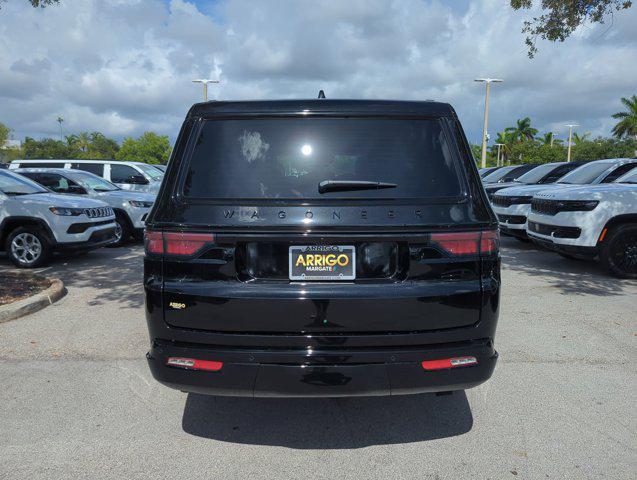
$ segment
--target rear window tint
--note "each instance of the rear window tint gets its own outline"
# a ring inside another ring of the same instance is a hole
[[[104,172],[104,165],[97,163],[73,163],[71,167],[74,169],[76,169],[87,172],[92,173],[99,176],[103,176]]]
[[[341,118],[262,118],[241,120],[207,120],[204,124],[189,162],[183,190],[185,195],[192,198],[314,199],[319,198],[398,198],[455,197],[463,193],[458,171],[440,121],[434,119]],[[355,180],[396,183],[398,187],[390,189],[328,192],[323,194],[318,193],[318,183],[328,180]]]
[[[25,162],[20,164],[20,168],[64,168],[65,164],[66,163],[48,162],[43,162],[39,163],[37,162]]]

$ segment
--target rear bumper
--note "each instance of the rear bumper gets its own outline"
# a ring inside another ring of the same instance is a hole
[[[259,397],[327,397],[397,395],[467,389],[479,385],[491,377],[498,357],[490,339],[407,349],[368,349],[335,351],[291,350],[258,350],[250,351],[234,349],[225,350],[194,344],[175,344],[171,342],[155,341],[147,356],[150,369],[155,379],[167,386],[184,391],[212,395]],[[165,365],[169,357],[183,357],[224,362],[220,371],[204,371],[190,370]],[[422,367],[421,361],[473,355],[479,364],[426,372]]]

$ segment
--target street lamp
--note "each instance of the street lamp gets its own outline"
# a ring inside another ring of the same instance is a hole
[[[578,124],[567,124],[566,127],[569,127],[568,149],[567,152],[567,162],[571,162],[571,156],[572,136],[572,132],[573,128],[579,126]]]
[[[500,166],[500,157],[501,147],[505,145],[502,143],[497,143],[495,144],[498,148],[497,149],[497,157],[496,166]]]
[[[486,156],[487,138],[488,116],[489,100],[490,86],[491,82],[500,83],[504,81],[502,79],[482,78],[478,78],[473,80],[476,82],[482,82],[486,84],[485,99],[484,121],[483,126],[482,144],[481,161],[481,167],[486,169]]]
[[[63,141],[63,137],[62,124],[64,120],[63,116],[59,115],[56,120],[59,124],[60,130],[60,140]]]
[[[204,101],[208,101],[208,84],[213,83],[218,84],[220,80],[204,79],[195,79],[191,81],[194,83],[202,83],[203,87]]]

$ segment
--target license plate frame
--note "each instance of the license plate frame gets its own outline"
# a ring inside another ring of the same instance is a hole
[[[294,245],[289,247],[288,255],[289,259],[289,279],[293,281],[348,281],[355,280],[356,276],[356,248],[352,245]],[[343,265],[344,261],[342,255],[347,257],[347,264]],[[303,254],[303,259],[300,263],[298,259]],[[308,255],[312,255],[310,262]],[[314,265],[315,261],[321,265]],[[309,271],[308,267],[313,267]]]

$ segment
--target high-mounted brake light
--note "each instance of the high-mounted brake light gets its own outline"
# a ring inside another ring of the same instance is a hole
[[[145,247],[147,253],[156,254],[163,254],[181,256],[189,256],[194,254],[200,250],[203,246],[214,241],[214,235],[209,233],[190,233],[145,231]]]
[[[190,358],[174,357],[169,357],[166,363],[169,366],[177,367],[187,369],[197,370],[214,371],[220,371],[223,365],[223,362],[215,361],[203,360]]]
[[[486,231],[455,232],[443,233],[431,233],[431,241],[443,249],[452,256],[483,254],[488,254],[497,253],[499,246],[499,235],[496,229]]]
[[[444,359],[424,361],[422,363],[422,368],[425,370],[437,370],[453,368],[465,366],[474,365],[478,363],[476,357],[470,356],[464,357],[456,357]]]

